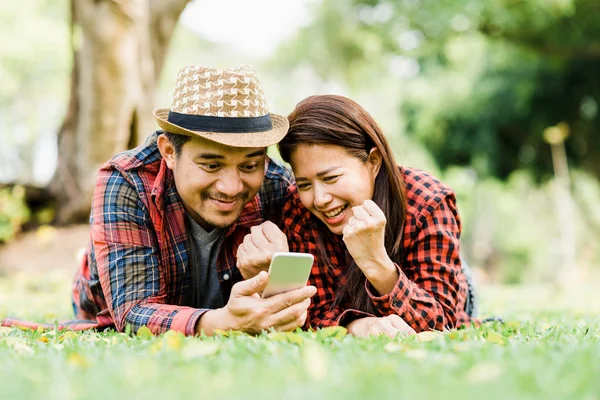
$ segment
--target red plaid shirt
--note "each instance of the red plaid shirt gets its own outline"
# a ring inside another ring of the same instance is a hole
[[[459,254],[460,222],[454,192],[428,173],[417,169],[401,168],[406,189],[407,209],[403,238],[404,259],[393,260],[400,275],[392,292],[380,297],[367,280],[364,288],[379,316],[397,314],[418,332],[428,330],[440,330],[457,327],[469,322],[469,317],[464,310],[468,288],[466,278],[462,272]],[[340,306],[332,308],[337,292],[345,282],[345,246],[341,236],[331,235],[326,243],[327,253],[335,267],[332,271],[316,257],[309,282],[318,288],[308,312],[307,325],[316,328],[340,324],[344,325],[357,318],[374,315]],[[284,229],[289,240],[290,251],[307,252],[317,255],[315,238],[318,233],[317,227],[321,222],[301,205],[295,186],[289,188],[293,198],[284,207]]]
[[[191,271],[188,234],[184,220],[185,211],[176,190],[172,174],[163,161],[156,145],[157,131],[143,146],[116,156],[102,167],[97,179],[91,214],[91,242],[84,260],[75,278],[73,286],[73,304],[77,318],[97,321],[97,327],[115,326],[121,332],[129,323],[133,332],[145,325],[155,334],[172,329],[188,335],[195,334],[195,325],[202,314],[208,310],[189,307],[185,303],[191,291]],[[279,219],[288,187],[293,181],[289,170],[267,158],[263,185],[255,198],[245,206],[236,224],[228,229],[217,262],[217,271],[224,299],[228,300],[233,284],[243,279],[236,265],[237,248],[252,226],[262,223],[267,219]]]

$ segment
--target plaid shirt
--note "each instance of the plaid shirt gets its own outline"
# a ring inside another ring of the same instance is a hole
[[[99,328],[114,326],[122,332],[129,323],[133,332],[145,325],[155,334],[171,329],[189,335],[194,335],[197,321],[207,309],[198,309],[186,306],[185,301],[191,297],[191,264],[188,233],[184,222],[185,212],[175,186],[172,174],[161,157],[156,144],[159,131],[150,136],[144,145],[130,151],[120,153],[102,167],[97,178],[91,213],[91,241],[85,258],[73,282],[73,303],[77,319],[96,320]],[[228,229],[217,262],[218,275],[224,299],[228,300],[233,284],[243,279],[236,265],[237,248],[251,227],[268,219],[279,220],[289,185],[294,182],[289,170],[267,158],[264,182],[257,196],[245,206],[236,224]]]
[[[469,316],[464,312],[467,293],[466,276],[462,273],[459,253],[460,221],[455,202],[455,196],[452,190],[424,171],[408,168],[401,168],[406,189],[407,209],[403,237],[404,259],[393,260],[398,270],[399,277],[392,292],[380,297],[369,282],[365,282],[365,290],[379,316],[397,314],[418,332],[428,330],[440,330],[457,327],[469,322]],[[316,328],[348,323],[353,319],[374,315],[340,306],[332,308],[336,293],[345,282],[345,246],[340,235],[327,235],[326,248],[334,269],[330,269],[316,258],[312,269],[309,283],[318,288],[308,311],[306,326]],[[290,246],[290,251],[308,252],[316,255],[317,226],[322,223],[302,206],[297,195],[297,190],[294,186],[289,188],[293,198],[284,207],[284,223]]]

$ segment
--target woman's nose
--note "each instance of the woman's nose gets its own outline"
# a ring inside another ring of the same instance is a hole
[[[316,188],[315,193],[314,204],[317,209],[322,209],[326,207],[332,200],[332,195],[327,191],[320,188]]]

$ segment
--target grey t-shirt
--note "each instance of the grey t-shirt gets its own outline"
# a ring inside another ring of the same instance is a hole
[[[225,229],[214,228],[209,233],[195,221],[190,216],[186,214],[186,219],[190,234],[190,255],[192,295],[189,301],[190,306],[197,308],[203,308],[216,309],[224,306],[224,302],[219,281],[217,274],[217,257],[225,235]]]

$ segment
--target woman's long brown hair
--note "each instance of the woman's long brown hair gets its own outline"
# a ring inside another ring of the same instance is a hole
[[[385,234],[385,246],[388,254],[392,260],[398,260],[402,255],[403,230],[406,212],[406,201],[403,179],[391,149],[382,131],[368,112],[355,102],[342,96],[330,95],[310,96],[300,102],[288,117],[290,126],[287,134],[279,144],[279,150],[283,159],[289,163],[291,154],[298,145],[334,145],[343,148],[347,153],[365,163],[372,149],[377,148],[382,156],[382,164],[375,181],[372,200],[381,208],[387,220]],[[346,250],[346,261],[348,269],[346,272],[347,282],[338,292],[333,306],[342,305],[377,315],[368,295],[364,288],[365,276]],[[318,258],[330,268],[334,268],[327,254],[325,243],[333,233],[320,220],[316,223],[318,228],[317,243]]]

